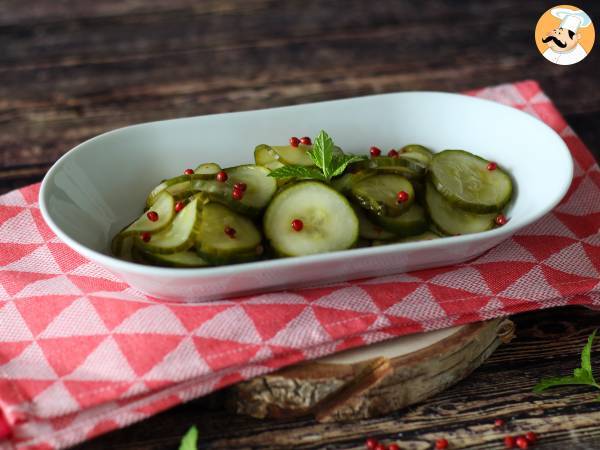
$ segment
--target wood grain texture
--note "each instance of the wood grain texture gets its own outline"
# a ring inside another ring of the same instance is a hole
[[[44,170],[66,150],[98,133],[137,122],[220,112],[243,110],[376,93],[415,89],[459,90],[527,78],[537,78],[566,115],[600,112],[600,91],[595,76],[600,70],[600,52],[593,52],[581,64],[566,68],[550,64],[538,54],[531,40],[536,19],[548,5],[540,1],[463,2],[460,8],[448,1],[413,2],[349,0],[327,1],[286,0],[282,1],[257,0],[185,2],[99,1],[21,2],[10,0],[0,21],[0,170],[7,171],[43,164],[43,168],[25,182],[41,178]],[[588,11],[592,16],[600,14],[600,5],[591,3]],[[18,183],[1,183],[4,191]]]
[[[309,419],[300,419],[279,421],[250,419],[228,414],[222,407],[223,399],[219,393],[184,405],[126,429],[115,432],[80,446],[77,450],[139,450],[164,450],[176,448],[178,440],[191,424],[199,426],[201,449],[363,449],[366,436],[373,436],[387,442],[398,441],[403,449],[418,450],[432,449],[431,443],[439,436],[451,440],[452,448],[486,449],[497,450],[504,448],[501,441],[504,435],[522,433],[532,430],[543,436],[535,448],[544,450],[593,449],[600,441],[600,403],[595,400],[599,394],[585,387],[566,387],[539,394],[532,393],[532,388],[541,377],[567,374],[579,364],[580,351],[593,328],[600,326],[600,313],[579,307],[569,307],[558,310],[545,310],[511,317],[516,324],[517,336],[509,345],[500,346],[490,358],[466,379],[431,399],[380,418],[333,424],[321,424]],[[498,430],[492,425],[495,418],[505,418],[508,426]],[[597,368],[600,341],[594,347]]]
[[[0,193],[40,180],[50,165],[69,148],[103,131],[143,121],[267,107],[362,95],[416,89],[457,91],[529,78],[536,79],[596,155],[600,146],[600,92],[598,81],[600,54],[598,45],[584,61],[571,67],[554,66],[541,57],[533,45],[533,29],[540,14],[555,3],[538,0],[451,1],[365,0],[0,0]],[[566,373],[577,364],[580,349],[592,328],[600,325],[599,313],[571,307],[515,317],[520,336],[509,346],[502,347],[479,369],[464,381],[424,403],[381,418],[339,425],[319,424],[305,419],[277,422],[233,417],[220,408],[220,394],[182,406],[142,423],[79,446],[80,450],[163,450],[176,448],[179,438],[192,423],[199,425],[202,448],[277,449],[359,449],[367,434],[391,440],[401,434],[404,448],[427,449],[435,436],[450,436],[454,448],[499,449],[502,432],[491,429],[494,417],[511,418],[508,432],[533,429],[545,435],[537,448],[554,450],[594,448],[600,441],[600,403],[594,402],[595,394],[583,388],[567,388],[535,396],[530,390],[539,377]],[[586,2],[582,5],[594,20],[600,20],[600,2]]]
[[[466,325],[457,332],[420,350],[391,357],[377,356],[377,346],[361,349],[369,354],[361,357],[353,350],[354,358],[352,363],[331,363],[326,360],[309,361],[240,383],[228,389],[230,411],[258,418],[275,418],[282,419],[307,416],[315,417],[318,422],[338,422],[377,417],[430,398],[464,378],[483,363],[503,341],[508,342],[514,337],[514,325],[510,320],[501,318]]]

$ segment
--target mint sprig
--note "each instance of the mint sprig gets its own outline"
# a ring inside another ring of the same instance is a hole
[[[542,379],[534,388],[534,392],[541,392],[549,388],[564,385],[587,385],[595,388],[600,389],[600,385],[596,381],[592,372],[591,355],[592,347],[597,331],[596,329],[588,338],[588,340],[581,353],[581,367],[574,369],[572,376],[554,377]]]
[[[348,165],[354,162],[363,160],[367,157],[362,156],[339,154],[334,154],[334,143],[332,139],[325,131],[321,130],[319,134],[314,140],[312,149],[307,152],[308,155],[314,163],[316,167],[311,167],[295,165],[288,165],[271,171],[269,176],[277,178],[287,178],[292,177],[306,179],[315,179],[328,182],[334,177],[341,175],[346,169]]]
[[[269,175],[270,176],[278,178],[285,178],[292,177],[304,179],[316,179],[320,180],[325,181],[326,179],[322,172],[318,169],[314,167],[301,166],[295,165],[287,165],[272,171]]]
[[[178,450],[197,450],[198,431],[196,426],[192,426],[186,433],[182,439]]]

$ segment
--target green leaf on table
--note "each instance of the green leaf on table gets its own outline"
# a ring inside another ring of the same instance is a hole
[[[563,377],[555,377],[545,378],[540,381],[534,388],[534,392],[541,392],[546,389],[557,386],[568,385],[587,385],[588,383],[581,380],[576,377],[572,376],[565,376]]]
[[[196,426],[192,426],[186,433],[182,439],[181,444],[180,442],[179,450],[197,450],[198,431]]]
[[[588,385],[600,389],[600,385],[598,385],[594,378],[592,370],[591,357],[592,348],[597,330],[595,330],[588,338],[587,342],[581,353],[581,367],[574,369],[572,376],[544,378],[534,387],[534,392],[540,392],[552,387],[567,385]]]
[[[595,382],[592,371],[591,358],[591,353],[593,344],[596,334],[597,330],[593,330],[595,331],[588,337],[588,340],[582,351],[581,356],[581,367],[584,371],[588,372],[590,377]]]

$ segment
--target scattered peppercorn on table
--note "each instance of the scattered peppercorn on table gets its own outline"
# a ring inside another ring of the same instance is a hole
[[[402,90],[436,90],[461,91],[529,78],[537,79],[577,133],[598,157],[600,106],[596,77],[600,70],[600,51],[596,47],[583,62],[566,68],[553,65],[536,53],[533,32],[537,20],[550,4],[540,1],[463,2],[460,6],[449,0],[424,2],[341,0],[326,2],[244,0],[155,2],[84,0],[67,5],[36,0],[32,2],[12,2],[2,13],[3,43],[0,120],[0,188],[3,192],[38,181],[62,152],[93,135],[133,123],[186,116],[260,108]],[[200,448],[243,449],[364,449],[369,437],[393,450],[395,444],[404,449],[432,449],[444,439],[451,448],[505,449],[505,440],[535,433],[537,440],[530,448],[554,450],[595,448],[600,440],[600,414],[595,393],[579,386],[550,391],[542,396],[532,394],[532,387],[544,376],[565,375],[579,364],[581,347],[599,320],[599,313],[575,306],[514,316],[518,337],[509,345],[501,347],[479,369],[462,382],[422,404],[379,418],[339,424],[318,424],[310,420],[260,421],[226,413],[219,393],[173,409],[155,417],[78,446],[77,450],[133,449],[175,449],[191,424],[198,425]],[[595,21],[600,17],[600,3],[588,2],[582,6]],[[388,157],[389,148],[364,149],[373,157]],[[172,209],[179,215],[187,205],[177,199]],[[297,136],[299,146],[313,143]],[[304,224],[294,222],[289,227],[302,230]],[[525,95],[526,108],[537,108]],[[244,188],[240,184],[234,191],[243,197]]]

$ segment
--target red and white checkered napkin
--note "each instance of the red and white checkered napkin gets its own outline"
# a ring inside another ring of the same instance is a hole
[[[525,311],[571,304],[600,305],[600,171],[592,156],[534,81],[477,90],[469,94],[512,105],[540,118],[562,135],[575,159],[575,179],[565,199],[551,214],[474,261],[456,266],[341,284],[332,287],[296,290],[194,305],[166,304],[141,294],[74,252],[54,236],[42,219],[37,203],[38,186],[31,186],[0,197],[0,411],[0,431],[5,437],[0,449],[51,449],[64,447],[143,419],[165,409],[234,383],[290,364],[401,335],[466,323]]]

